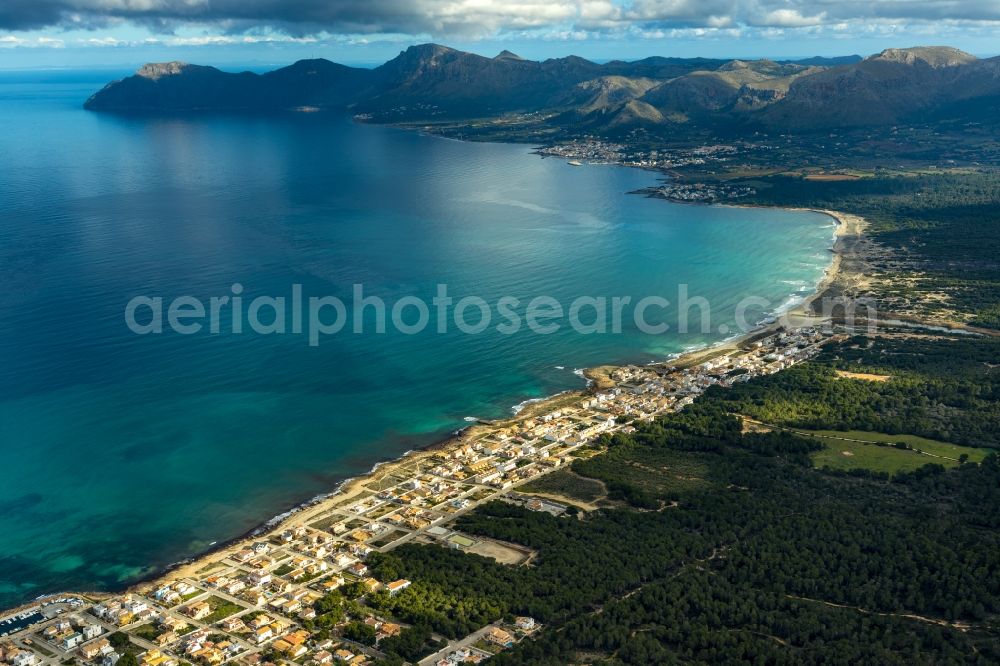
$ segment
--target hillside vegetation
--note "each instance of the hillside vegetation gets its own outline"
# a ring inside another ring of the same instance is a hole
[[[991,328],[1000,328],[1000,225],[996,216],[1000,206],[1000,173],[987,169],[966,173],[878,173],[849,180],[816,180],[785,174],[728,181],[753,187],[752,202],[770,206],[802,206],[836,210],[859,215],[868,220],[867,236],[872,245],[859,248],[860,264],[856,268],[877,278],[870,287],[885,316],[900,313],[922,318],[955,321]]]
[[[965,440],[978,446],[996,445],[1000,379],[982,365],[1000,361],[999,341],[944,337],[912,350],[906,341],[856,338],[834,345],[818,360],[732,390],[710,390],[689,409],[606,439],[607,452],[573,464],[573,473],[601,481],[622,507],[557,518],[498,501],[459,519],[462,532],[523,544],[539,552],[530,567],[512,567],[435,546],[408,545],[372,560],[379,576],[413,578],[412,590],[380,602],[393,615],[453,637],[507,615],[528,614],[549,625],[543,632],[494,658],[499,664],[802,663],[994,663],[1000,657],[1000,457],[984,448],[980,464],[969,462],[948,468],[934,463],[909,471],[815,469],[812,458],[824,444],[786,431],[745,432],[739,418],[748,412],[789,424],[806,423],[833,430],[862,423],[873,432],[934,433],[945,441]],[[835,369],[848,366],[863,371],[894,373],[889,383],[837,380]],[[964,359],[950,369],[946,358]]]
[[[409,47],[392,60],[372,70],[342,66],[325,60],[305,60],[265,74],[229,73],[213,68],[180,63],[148,64],[131,77],[110,84],[87,100],[88,109],[127,111],[230,110],[276,111],[306,106],[344,110],[377,122],[405,122],[497,117],[509,113],[542,114],[555,127],[613,134],[636,128],[663,128],[665,137],[681,118],[694,126],[747,133],[756,130],[808,132],[836,128],[879,126],[922,120],[934,114],[951,119],[967,117],[1000,98],[1000,58],[982,60],[945,46],[890,49],[865,59],[788,61],[784,62],[667,58],[599,64],[574,56],[533,62],[506,51],[492,58],[431,44]]]

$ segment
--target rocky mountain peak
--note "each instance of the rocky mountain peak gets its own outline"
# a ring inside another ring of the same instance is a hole
[[[887,49],[868,59],[911,65],[922,63],[934,68],[952,67],[971,63],[978,59],[974,56],[952,47],[915,47],[911,48],[893,48]]]
[[[187,63],[179,61],[172,61],[164,63],[148,63],[139,68],[136,73],[138,76],[155,80],[165,76],[173,76],[183,73],[183,71],[192,66]]]

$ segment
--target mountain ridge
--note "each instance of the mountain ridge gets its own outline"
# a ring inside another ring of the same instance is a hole
[[[509,113],[544,112],[552,114],[564,128],[576,126],[597,132],[671,125],[677,117],[698,125],[810,131],[897,123],[935,113],[963,113],[971,100],[1000,96],[1000,58],[982,60],[952,47],[890,48],[870,56],[792,61],[650,57],[639,60],[598,63],[575,56],[530,61],[506,50],[491,58],[434,43],[411,46],[374,70],[352,67],[321,59],[303,60],[266,73],[232,72],[175,61],[142,65],[135,75],[108,84],[88,99],[85,108],[102,111],[275,111],[305,106],[349,112],[373,122],[409,122],[438,119],[452,120],[494,117]]]

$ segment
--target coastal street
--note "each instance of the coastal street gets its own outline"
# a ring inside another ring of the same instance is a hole
[[[811,327],[789,330],[773,327],[753,335],[739,345],[659,364],[601,369],[588,393],[562,395],[529,408],[510,421],[475,426],[439,449],[415,453],[348,484],[316,504],[295,513],[268,532],[209,554],[159,580],[122,595],[46,606],[45,615],[30,616],[44,607],[27,609],[32,622],[0,641],[5,660],[13,666],[55,666],[71,659],[112,666],[126,653],[136,654],[139,666],[220,665],[366,663],[380,656],[379,644],[408,630],[404,622],[379,612],[378,595],[411,595],[411,580],[379,580],[364,562],[373,552],[387,552],[409,543],[431,544],[486,556],[511,565],[525,565],[535,554],[519,546],[465,534],[453,527],[456,519],[495,499],[560,516],[568,506],[553,498],[519,491],[520,486],[601,450],[601,436],[634,430],[633,423],[685,407],[710,386],[725,386],[779,371],[813,357],[824,344],[838,337]],[[522,617],[509,624],[499,621],[450,642],[420,664],[476,663],[539,629],[533,618]],[[331,626],[325,617],[338,617]]]
[[[417,666],[432,666],[444,660],[450,655],[458,653],[464,658],[465,654],[473,648],[477,642],[484,640],[489,631],[500,626],[497,624],[489,625],[460,639],[449,642],[447,646],[439,651],[422,659]]]

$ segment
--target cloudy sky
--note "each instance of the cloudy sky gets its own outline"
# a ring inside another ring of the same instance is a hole
[[[0,0],[0,69],[81,65],[131,66],[145,61],[177,58],[207,63],[263,65],[319,56],[350,63],[376,63],[391,57],[410,44],[434,41],[489,55],[509,47],[526,57],[543,58],[573,53],[594,59],[635,58],[651,55],[758,57],[867,54],[892,46],[947,43],[980,55],[1000,54],[1000,0]]]

